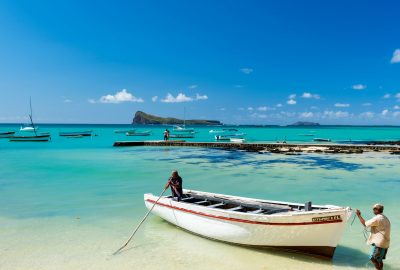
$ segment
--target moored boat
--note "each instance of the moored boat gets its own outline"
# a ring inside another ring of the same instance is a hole
[[[14,136],[15,132],[13,131],[9,132],[1,132],[0,134],[0,138],[9,138],[13,136]]]
[[[151,135],[151,131],[137,131],[133,130],[133,131],[126,132],[126,136],[147,136]]]
[[[230,142],[239,143],[244,143],[245,141],[245,139],[243,138],[230,138]]]
[[[323,138],[314,138],[313,141],[320,142],[331,142],[331,139]]]
[[[125,134],[129,132],[133,132],[136,130],[134,129],[128,129],[126,130],[114,130],[114,133],[119,134]]]
[[[34,132],[38,130],[39,128],[36,126],[21,126],[20,129],[21,132]]]
[[[48,134],[41,135],[39,134],[40,135],[26,136],[13,136],[9,138],[10,141],[17,142],[47,142],[51,140],[51,136]]]
[[[66,132],[59,132],[59,136],[66,137],[74,137],[78,136],[85,137],[92,136],[93,132],[94,131],[91,130],[87,131],[82,131]]]
[[[351,208],[329,205],[313,205],[309,202],[305,204],[262,200],[189,190],[183,190],[184,195],[182,201],[177,201],[170,196],[161,197],[154,208],[153,213],[171,223],[193,233],[212,239],[230,243],[260,248],[265,247],[279,248],[328,257],[332,257],[345,228],[346,222],[351,215]],[[150,209],[159,198],[152,194],[144,194],[145,206]]]
[[[228,141],[233,138],[239,139],[243,139],[245,135],[245,133],[236,133],[234,134],[223,134],[215,135],[215,140],[226,140]]]
[[[170,138],[194,138],[195,136],[194,132],[189,133],[188,131],[188,133],[184,133],[178,134],[180,133],[170,134]]]

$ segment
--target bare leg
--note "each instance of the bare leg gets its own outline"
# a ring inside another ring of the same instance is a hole
[[[374,265],[377,270],[381,270],[380,265],[380,263],[376,261],[376,260],[372,258],[371,261]]]

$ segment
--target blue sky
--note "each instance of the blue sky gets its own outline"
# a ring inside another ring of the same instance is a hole
[[[188,118],[218,119],[225,123],[242,124],[287,124],[296,121],[315,121],[325,124],[400,124],[400,32],[399,1],[149,1],[0,1],[0,122],[26,122],[29,96],[32,96],[36,122],[65,123],[129,123],[136,109],[163,116],[183,117],[184,106]]]

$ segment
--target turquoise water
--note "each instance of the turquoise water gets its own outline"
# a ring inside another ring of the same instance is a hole
[[[94,126],[86,127],[45,126],[41,127],[53,133],[53,140],[49,143],[12,143],[5,139],[0,139],[0,269],[240,269],[370,269],[367,256],[369,251],[362,234],[362,228],[357,220],[348,226],[332,261],[323,261],[305,256],[270,250],[255,250],[216,242],[198,237],[177,228],[151,215],[132,242],[129,249],[117,256],[111,255],[127,238],[136,224],[145,213],[143,194],[148,192],[159,193],[172,169],[178,169],[183,177],[186,188],[251,197],[301,202],[310,200],[314,203],[343,205],[361,209],[365,217],[371,217],[371,205],[378,201],[385,204],[385,212],[392,222],[392,244],[386,261],[387,269],[400,269],[400,259],[396,254],[400,253],[398,196],[400,192],[399,167],[400,156],[377,153],[367,153],[360,155],[324,155],[312,154],[291,156],[191,148],[152,148],[148,147],[114,148],[110,146],[116,139],[126,140],[125,136],[112,133],[117,127]],[[258,140],[269,140],[315,130],[319,137],[343,138],[351,133],[354,140],[387,139],[398,139],[399,128],[346,128],[321,128],[315,129],[255,128],[241,129]],[[91,138],[69,139],[55,136],[59,131],[93,129],[99,136]],[[202,127],[195,139],[210,138],[209,127]],[[0,129],[10,129],[1,125]]]

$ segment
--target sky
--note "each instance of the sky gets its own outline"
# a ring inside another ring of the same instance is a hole
[[[187,119],[215,119],[227,124],[288,124],[298,121],[311,121],[323,124],[376,125],[400,125],[400,1],[349,1],[335,0],[223,1],[157,1],[153,0],[133,1],[49,1],[1,0],[0,8],[0,123],[26,123],[29,110],[29,97],[32,97],[34,120],[40,123],[130,123],[137,110],[157,115],[183,118],[184,107]]]

